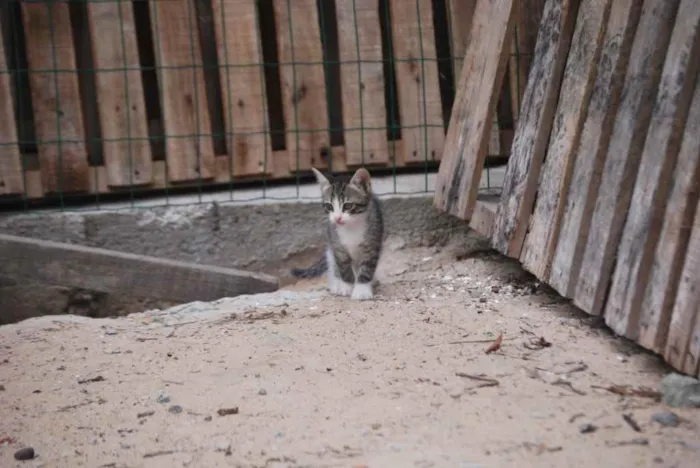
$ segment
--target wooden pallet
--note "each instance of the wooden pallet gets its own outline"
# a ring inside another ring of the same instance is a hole
[[[546,0],[530,76],[538,76],[527,85],[500,200],[495,205],[480,203],[465,194],[457,212],[466,214],[473,227],[489,237],[497,250],[521,261],[524,267],[589,314],[602,315],[611,330],[663,355],[672,366],[688,374],[700,376],[700,141],[696,132],[700,125],[700,11],[693,0],[580,0]],[[449,157],[471,135],[470,128],[452,119],[440,174],[443,181],[467,179],[481,171],[477,160],[464,175]],[[464,120],[481,119],[483,113],[477,105],[465,111]],[[436,191],[436,204],[450,212],[452,205],[439,203],[445,196]],[[477,89],[487,94],[493,91],[482,83]],[[464,80],[457,93],[466,92],[468,80]],[[499,37],[506,27],[505,23],[491,37]],[[492,4],[487,0],[477,0],[476,7]],[[495,67],[499,58],[492,56],[490,66]],[[485,145],[483,136],[473,144]]]
[[[444,76],[460,77],[461,60],[449,61],[450,54],[463,56],[474,11],[467,2],[444,1],[445,13],[435,16],[434,0],[414,0],[408,9],[400,0],[361,0],[320,4],[315,0],[173,0],[141,2],[12,2],[0,6],[0,155],[0,195],[38,197],[62,194],[116,193],[169,187],[220,184],[243,179],[286,179],[316,167],[344,171],[361,166],[386,167],[436,163],[442,156],[452,99]],[[513,126],[490,126],[489,155],[507,154]],[[527,47],[534,34],[525,34],[526,22],[518,20],[520,36],[511,33],[507,43]],[[527,62],[509,64],[519,86],[524,89]],[[514,89],[495,100],[508,103],[523,90]],[[400,125],[400,137],[388,135],[389,126]],[[513,5],[543,1],[517,0]],[[494,110],[492,120],[499,122],[499,112]]]

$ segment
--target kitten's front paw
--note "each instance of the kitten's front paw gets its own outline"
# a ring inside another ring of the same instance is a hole
[[[373,292],[371,283],[364,284],[355,284],[355,285],[352,291],[351,299],[356,300],[367,300],[373,298]]]
[[[331,294],[342,296],[350,296],[353,291],[353,285],[345,282],[339,279],[335,279],[329,283],[329,287]]]

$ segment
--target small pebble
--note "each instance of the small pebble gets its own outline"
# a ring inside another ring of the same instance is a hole
[[[215,451],[220,452],[224,452],[225,456],[229,456],[232,454],[231,447],[231,442],[220,441],[216,443],[215,447]]]
[[[212,416],[208,415],[210,416],[206,416],[204,419],[204,421],[208,422],[212,420]]]
[[[162,392],[158,394],[157,401],[157,402],[162,404],[169,403],[171,400],[169,396],[166,393]]]
[[[379,423],[373,423],[371,426],[373,430],[379,430],[381,428],[381,424]]]
[[[592,433],[596,431],[598,427],[593,424],[589,423],[584,423],[580,425],[579,426],[579,431],[581,434]]]
[[[481,303],[485,303],[487,302],[487,298],[485,297],[480,297],[479,302]]]
[[[171,413],[176,414],[180,414],[182,411],[183,410],[181,406],[179,405],[173,405],[169,407],[168,411]]]
[[[491,291],[494,293],[499,293],[501,289],[500,286],[495,285],[491,287]]]
[[[259,395],[263,396],[267,395],[267,391],[264,389],[260,389],[258,392]]]
[[[367,356],[365,354],[361,353],[357,353],[357,358],[361,361],[367,361]]]
[[[105,330],[105,334],[108,335],[115,335],[117,334],[117,330],[111,327],[107,327]]]
[[[5,389],[4,385],[1,385],[0,383],[0,391],[5,391]]]
[[[35,458],[35,450],[31,447],[26,447],[16,451],[14,454],[14,458],[17,460],[30,460]]]
[[[675,413],[668,411],[660,412],[652,415],[652,421],[656,422],[664,426],[677,427],[680,423],[680,419]]]

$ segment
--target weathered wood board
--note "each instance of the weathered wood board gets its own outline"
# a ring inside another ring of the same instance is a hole
[[[213,178],[215,171],[215,160],[212,137],[212,128],[207,103],[202,57],[194,2],[189,0],[150,1],[151,19],[154,39],[155,55],[157,64],[166,142],[167,175],[170,182],[182,182]]]
[[[223,101],[225,130],[227,134],[227,147],[231,165],[228,175],[229,180],[234,177],[268,173],[273,172],[271,139],[267,132],[269,131],[264,71],[262,66],[263,60],[262,47],[258,33],[256,2],[251,0],[233,2],[229,1],[213,0],[212,5],[219,64],[219,70]]]
[[[451,50],[453,65],[453,74],[456,90],[458,88],[468,42],[475,11],[477,0],[449,0],[449,17],[451,44]],[[502,154],[500,132],[497,115],[495,113],[491,120],[488,153],[492,155],[498,155]]]
[[[558,240],[561,220],[564,214],[567,191],[570,185],[574,162],[577,156],[577,149],[597,71],[597,67],[612,0],[584,0],[579,9],[570,49],[559,94],[559,98],[545,159],[540,176],[536,202],[520,257],[523,266],[537,277],[545,280],[549,278],[553,258]]]
[[[336,8],[341,74],[342,103],[346,161],[347,165],[385,164],[389,162],[388,142],[386,128],[386,109],[384,93],[385,85],[383,70],[382,42],[379,18],[379,0],[355,0],[350,2],[336,2]]]
[[[658,84],[679,0],[647,0],[644,4],[631,52],[622,93],[622,99],[615,118],[592,218],[575,294],[573,298],[574,304],[590,314],[599,315],[602,310],[614,263],[615,253],[620,237],[643,147],[655,99]]]
[[[672,314],[667,341],[665,345],[664,356],[667,362],[672,366],[691,374],[697,374],[700,361],[700,309],[700,260],[700,204],[697,204],[690,235],[687,251],[685,255]]]
[[[0,234],[0,258],[3,258],[2,270],[4,275],[50,284],[82,288],[110,293],[126,294],[138,297],[158,298],[185,303],[195,301],[212,301],[225,297],[274,291],[278,289],[278,280],[271,276],[234,269],[203,265],[113,251],[109,250]]]
[[[441,97],[439,88],[437,58],[431,0],[390,0],[392,41],[394,54],[402,141],[404,154],[403,159],[406,164],[440,160],[442,156],[445,136]]]
[[[128,2],[88,2],[87,8],[92,49],[92,57],[95,69],[95,80],[99,119],[103,140],[104,159],[108,186],[123,187],[148,184],[152,182],[152,159],[140,65],[134,17],[132,4]]]
[[[0,30],[0,122],[3,122],[0,126],[0,195],[23,194],[25,190],[22,164],[13,105],[11,78],[5,57],[5,49],[3,37]]]
[[[685,127],[684,135],[680,149],[659,238],[651,265],[648,283],[640,309],[639,330],[638,343],[648,349],[661,353],[665,349],[667,337],[673,342],[679,339],[677,335],[678,331],[687,332],[687,328],[669,330],[669,324],[678,289],[691,231],[700,192],[700,139],[696,137],[700,124],[700,73],[696,81],[694,94]]]
[[[83,192],[89,190],[89,173],[81,99],[78,80],[75,51],[68,3],[21,3],[24,26],[31,93],[39,155],[44,193]]]
[[[616,254],[616,263],[605,309],[605,321],[616,333],[634,340],[638,339],[641,303],[646,289],[663,220],[681,142],[700,64],[700,8],[695,0],[681,0],[667,53],[639,166],[624,226]]]
[[[277,31],[284,116],[286,135],[286,146],[290,159],[290,169],[295,172],[308,170],[312,167],[325,168],[330,155],[329,124],[321,38],[316,0],[274,0],[274,7]]]
[[[544,10],[533,61],[523,101],[504,181],[502,196],[497,211],[492,242],[498,251],[514,258],[519,258],[534,202],[538,179],[556,108],[559,90],[579,4],[579,0],[548,0]]]
[[[470,219],[477,198],[485,158],[488,150],[491,122],[495,112],[507,63],[514,18],[514,1],[480,0],[476,7],[456,99],[453,108],[443,156],[435,184],[434,206],[461,219]]]
[[[603,48],[598,62],[596,78],[578,145],[573,149],[577,152],[558,239],[548,283],[563,296],[571,297],[574,293],[587,238],[592,214],[615,115],[620,101],[622,88],[630,51],[643,4],[637,0],[615,0],[612,5],[603,43]]]

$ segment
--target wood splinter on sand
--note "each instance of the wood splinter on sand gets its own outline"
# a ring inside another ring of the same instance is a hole
[[[278,279],[272,276],[235,269],[204,265],[56,242],[0,234],[0,256],[3,260],[1,270],[3,275],[49,284],[88,289],[103,292],[162,299],[184,303],[196,301],[212,301],[227,297],[276,291],[279,287]]]

